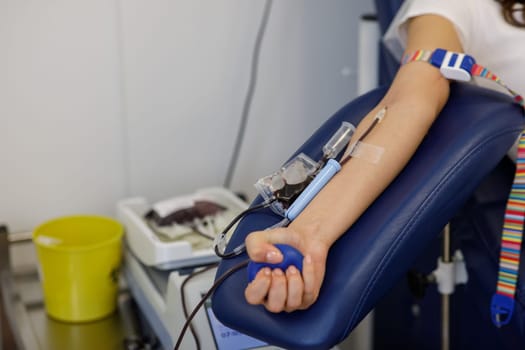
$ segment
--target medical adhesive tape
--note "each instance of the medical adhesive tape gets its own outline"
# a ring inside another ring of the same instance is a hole
[[[359,141],[349,148],[350,150],[349,155],[354,158],[362,159],[373,164],[378,164],[384,152],[384,148],[382,147]]]

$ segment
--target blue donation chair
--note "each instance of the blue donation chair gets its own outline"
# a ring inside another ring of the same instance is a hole
[[[226,325],[273,344],[289,349],[327,349],[343,341],[365,316],[374,308],[374,349],[440,349],[440,296],[434,286],[427,287],[424,296],[410,288],[406,278],[407,274],[428,275],[436,266],[436,261],[441,253],[440,233],[445,225],[450,221],[453,249],[461,249],[465,258],[469,279],[466,285],[457,287],[451,299],[450,349],[525,349],[525,302],[524,267],[520,271],[514,315],[510,324],[499,329],[491,324],[490,301],[496,287],[501,231],[505,206],[515,170],[514,164],[504,156],[523,128],[523,112],[504,95],[467,84],[452,84],[450,99],[411,161],[387,189],[349,230],[336,243],[329,252],[325,280],[317,302],[308,310],[289,313],[271,314],[261,307],[248,305],[243,296],[248,274],[243,270],[229,277],[214,293],[212,303],[216,315]],[[346,105],[315,132],[297,152],[303,152],[315,159],[319,159],[323,145],[344,120],[356,124],[380,99],[387,89],[383,87],[368,93]],[[272,211],[266,210],[246,216],[239,224],[226,250],[239,245],[248,233],[268,227],[280,220]],[[383,34],[402,2],[398,0],[376,0],[377,17]],[[397,62],[381,47],[380,62],[380,83],[387,86],[397,69]],[[222,260],[216,276],[220,276],[229,268],[246,259],[245,255],[230,260]],[[253,204],[260,203],[263,199],[257,198]]]
[[[523,128],[523,116],[520,107],[514,104],[504,95],[467,84],[452,84],[449,101],[410,162],[393,182],[361,217],[334,245],[329,252],[325,280],[317,302],[307,310],[288,313],[272,314],[260,306],[246,304],[243,293],[248,282],[246,271],[237,272],[219,286],[212,299],[213,309],[220,320],[226,325],[275,345],[290,349],[327,349],[343,341],[364,317],[386,297],[421,255],[429,249],[445,226],[464,206],[482,182],[498,165]],[[517,308],[512,324],[497,331],[490,322],[490,297],[494,293],[496,282],[498,244],[501,227],[495,224],[491,249],[497,256],[491,256],[490,266],[472,266],[481,275],[487,275],[488,285],[483,286],[486,293],[474,323],[485,322],[484,327],[490,327],[515,344],[523,344],[523,328],[521,324],[524,314],[523,292],[519,284]],[[345,106],[316,131],[297,152],[303,152],[314,159],[320,159],[322,146],[345,120],[357,125],[362,117],[376,105],[385,92],[386,88],[380,88],[358,98]],[[229,243],[227,250],[240,245],[248,233],[266,228],[279,221],[279,217],[268,209],[248,215],[241,221]],[[246,254],[236,258],[222,261],[216,276],[220,276],[228,269],[246,258]],[[495,210],[501,224],[504,210]],[[261,202],[262,198],[256,198],[255,203]]]

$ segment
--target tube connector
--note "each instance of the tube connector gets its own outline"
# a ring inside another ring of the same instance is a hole
[[[382,121],[386,114],[387,110],[387,105],[377,112],[377,113],[374,118],[379,124]]]

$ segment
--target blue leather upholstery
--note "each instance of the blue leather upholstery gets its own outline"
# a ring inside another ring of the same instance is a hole
[[[376,10],[381,33],[385,33],[389,26],[393,18],[398,11],[402,4],[403,4],[404,0],[375,0],[374,2]]]
[[[380,43],[379,66],[378,68],[379,72],[379,83],[381,86],[390,84],[399,67],[399,62],[394,57],[386,48],[382,43]],[[375,0],[375,4],[380,31],[382,35],[386,32],[393,18],[402,4],[404,0]]]
[[[327,349],[341,342],[403,275],[429,242],[434,239],[448,221],[462,206],[485,176],[498,164],[523,127],[522,112],[506,96],[470,85],[453,84],[449,101],[412,159],[403,171],[352,227],[335,244],[329,252],[326,277],[317,302],[307,310],[290,313],[271,314],[259,306],[251,306],[246,303],[243,295],[247,280],[246,270],[238,271],[217,288],[212,299],[213,310],[223,323],[244,333],[288,349]],[[318,129],[299,150],[318,160],[323,145],[344,120],[357,124],[360,120],[382,97],[387,89],[381,88],[364,95],[345,106]],[[238,246],[249,232],[266,228],[280,219],[270,211],[266,210],[248,216],[240,222],[229,244],[229,248]],[[247,257],[243,255],[234,259],[221,261],[217,276]]]

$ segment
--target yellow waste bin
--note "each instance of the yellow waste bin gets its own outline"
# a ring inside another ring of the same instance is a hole
[[[100,319],[113,313],[117,307],[118,281],[118,272],[121,261],[122,239],[124,228],[119,222],[107,217],[82,215],[58,218],[44,223],[35,229],[33,236],[39,262],[39,274],[43,289],[45,306],[47,314],[55,319],[68,322],[85,322]]]

